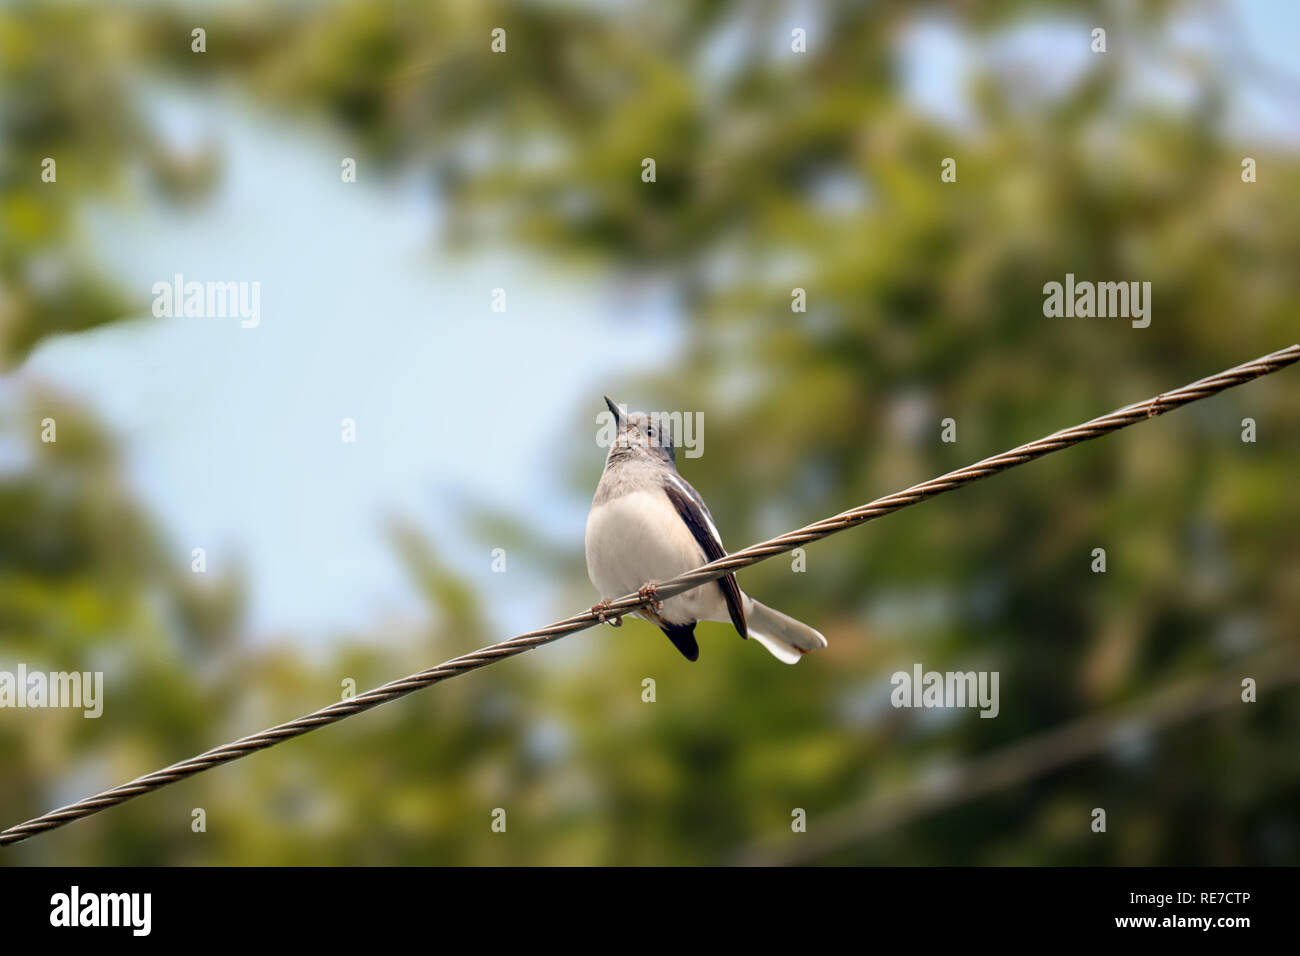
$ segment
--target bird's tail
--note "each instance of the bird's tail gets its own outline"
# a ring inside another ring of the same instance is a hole
[[[767,650],[784,663],[791,664],[797,663],[805,654],[826,647],[828,642],[822,634],[805,624],[758,602],[745,595],[745,610],[749,635],[759,641]]]

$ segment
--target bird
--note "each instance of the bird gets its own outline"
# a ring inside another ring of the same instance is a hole
[[[697,661],[700,653],[694,629],[700,620],[731,622],[742,638],[753,637],[777,659],[792,665],[805,655],[827,646],[827,639],[814,628],[758,602],[739,589],[734,573],[659,602],[654,585],[726,555],[720,535],[702,496],[677,471],[669,416],[630,412],[604,396],[617,427],[585,526],[585,549],[589,578],[603,600],[591,608],[602,622],[613,598],[636,592],[651,603],[633,613],[657,625],[688,661]],[[621,626],[621,617],[616,616],[609,623]]]

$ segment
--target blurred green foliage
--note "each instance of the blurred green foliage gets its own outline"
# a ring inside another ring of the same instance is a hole
[[[42,337],[111,321],[132,309],[79,240],[76,209],[135,171],[180,196],[216,173],[179,167],[143,122],[128,79],[138,71],[199,82],[229,77],[277,109],[325,116],[386,168],[427,168],[449,204],[452,246],[515,242],[571,267],[650,275],[671,285],[687,324],[688,344],[672,374],[642,385],[661,408],[708,409],[708,455],[681,464],[736,547],[1295,341],[1300,298],[1300,158],[1278,147],[1252,147],[1260,182],[1241,183],[1242,145],[1222,135],[1228,78],[1204,66],[1191,110],[1164,110],[1134,99],[1134,57],[1100,56],[1064,95],[1036,97],[994,70],[976,78],[973,132],[958,132],[919,114],[901,93],[899,36],[919,16],[938,12],[976,39],[1045,14],[1091,24],[1096,3],[826,4],[805,56],[786,55],[791,12],[780,4],[572,5],[402,1],[205,8],[208,53],[188,52],[196,14],[159,6],[7,5],[0,17],[0,361],[14,367]],[[1260,650],[1295,649],[1300,608],[1300,498],[1295,492],[1300,405],[1294,371],[946,496],[814,547],[801,576],[780,558],[742,575],[746,588],[825,631],[832,647],[788,671],[717,625],[702,625],[703,659],[688,667],[648,625],[593,631],[213,772],[4,852],[6,863],[707,863],[786,831],[795,806],[817,819],[870,795],[921,786],[934,769],[1146,696],[1180,676],[1238,672]],[[325,660],[244,640],[238,576],[203,585],[164,558],[161,532],[124,490],[110,442],[89,413],[32,386],[5,390],[3,426],[14,464],[0,473],[0,665],[105,670],[111,699],[131,701],[93,722],[71,711],[0,713],[0,819],[5,825],[334,700],[344,676],[362,689],[493,640],[485,603],[450,572],[414,527],[396,525],[393,542],[429,599],[429,625],[415,634],[357,634]],[[1295,863],[1300,846],[1300,699],[1258,675],[1262,702],[1195,721],[1099,756],[828,854],[832,863]],[[1000,670],[1003,714],[995,721],[890,710],[888,674],[919,659],[927,668]],[[1044,319],[1041,287],[1071,271],[1081,278],[1151,280],[1154,322]],[[1182,5],[1160,2],[1111,25],[1111,43],[1157,50]],[[557,570],[557,614],[591,602],[573,547],[537,556]],[[740,38],[732,69],[711,77],[699,66],[722,31]],[[577,441],[571,467],[575,488],[593,488],[600,463]],[[34,422],[58,408],[59,443],[41,444]],[[59,155],[59,189],[39,182],[41,157]],[[487,52],[494,26],[509,29],[508,54]],[[1110,811],[1105,838],[1087,828],[1095,806]],[[957,419],[957,444],[939,442],[939,418]],[[508,809],[508,835],[489,831],[492,808]],[[1089,572],[1093,547],[1108,549],[1108,574]],[[939,162],[957,157],[958,182],[940,183]],[[1245,416],[1259,422],[1259,443],[1238,440]],[[807,289],[808,313],[790,312],[792,287]],[[190,833],[192,808],[207,809],[207,833]],[[657,183],[640,181],[642,157],[657,159]],[[645,677],[657,680],[657,703],[640,700]]]

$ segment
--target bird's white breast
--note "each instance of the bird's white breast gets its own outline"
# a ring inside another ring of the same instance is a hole
[[[661,582],[705,563],[703,551],[665,493],[657,489],[653,491],[636,491],[605,502],[593,508],[588,517],[585,542],[588,571],[592,582],[603,598],[612,598],[636,591],[647,582]],[[673,623],[685,623],[703,618],[716,618],[720,610],[725,616],[725,603],[717,586],[706,586],[664,602],[661,617]]]

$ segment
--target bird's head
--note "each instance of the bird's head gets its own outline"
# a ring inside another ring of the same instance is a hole
[[[652,415],[642,412],[629,412],[606,396],[605,401],[617,424],[617,436],[610,448],[609,462],[624,456],[655,459],[661,460],[675,466],[675,458],[671,425],[667,416]]]

